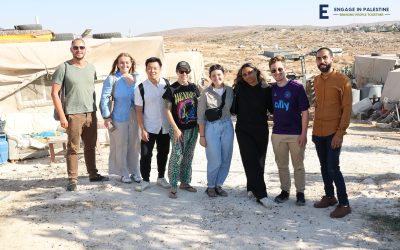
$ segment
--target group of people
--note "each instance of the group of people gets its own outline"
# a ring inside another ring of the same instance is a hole
[[[188,62],[182,61],[176,65],[177,82],[172,83],[161,77],[162,61],[156,57],[149,57],[145,63],[147,79],[140,83],[134,58],[127,53],[120,53],[114,61],[109,76],[104,80],[100,103],[100,110],[110,135],[109,174],[119,175],[123,183],[138,182],[135,190],[141,192],[150,187],[150,174],[153,149],[156,143],[158,176],[157,184],[169,190],[168,196],[173,199],[177,198],[178,184],[181,191],[198,192],[191,184],[193,155],[197,142],[205,149],[207,161],[207,186],[206,193],[209,197],[228,196],[224,186],[231,164],[235,131],[242,161],[247,180],[246,186],[248,195],[268,208],[288,200],[291,187],[289,155],[293,164],[296,193],[296,205],[305,206],[305,178],[304,155],[307,139],[309,103],[303,85],[286,77],[285,58],[278,55],[269,61],[269,69],[276,82],[267,84],[260,70],[251,63],[244,63],[238,71],[232,88],[224,83],[225,68],[218,64],[212,65],[208,71],[211,84],[200,93],[196,85],[190,82],[189,75],[191,68]],[[329,48],[323,47],[316,52],[316,63],[322,74],[316,76],[314,83],[316,98],[315,113],[312,140],[315,144],[320,163],[325,195],[313,205],[317,208],[324,208],[338,204],[330,216],[334,218],[342,218],[351,212],[343,176],[340,170],[339,159],[343,138],[349,125],[351,109],[351,85],[349,79],[332,67],[333,55]],[[94,87],[96,72],[93,66],[84,60],[86,49],[84,40],[78,38],[72,41],[70,48],[73,58],[59,66],[53,76],[52,96],[55,108],[59,115],[61,126],[66,129],[68,136],[67,152],[68,192],[77,190],[78,151],[81,137],[84,143],[84,157],[90,181],[108,181],[108,177],[98,174],[95,158],[95,150],[97,135],[96,101]],[[272,145],[279,174],[281,193],[273,199],[268,196],[264,175],[266,155],[269,138],[268,113],[273,114]],[[58,92],[65,87],[65,103],[61,102]],[[232,114],[237,117],[235,130],[231,119]],[[168,182],[165,176],[168,159],[169,153]],[[334,183],[337,190],[337,201],[334,191]]]

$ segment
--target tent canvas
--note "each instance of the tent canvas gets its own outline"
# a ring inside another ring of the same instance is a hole
[[[382,94],[381,96],[381,100],[386,101],[399,101],[400,99],[400,69],[395,70],[388,73],[387,79],[383,88]]]
[[[57,66],[64,61],[71,59],[70,46],[70,41],[60,41],[58,42],[28,43],[18,43],[0,44],[0,50],[2,54],[0,58],[0,114],[6,114],[12,112],[22,111],[27,112],[50,112],[52,109],[52,102],[50,96],[50,91],[51,87],[48,80],[44,82],[45,76],[51,76]],[[87,50],[86,60],[95,65],[99,82],[102,82],[110,72],[113,61],[119,53],[126,52],[132,55],[136,62],[138,71],[144,79],[145,77],[145,61],[148,57],[155,56],[164,61],[163,37],[139,37],[135,38],[88,39],[85,39]],[[33,86],[29,92],[31,96],[24,96],[23,91],[27,85]],[[96,84],[97,97],[99,97],[102,85]],[[44,85],[48,84],[39,89],[40,82],[32,85],[31,82],[40,81]],[[41,97],[36,99],[31,95],[37,95]]]
[[[373,83],[373,84],[386,82],[388,72],[392,70],[395,65],[400,65],[400,59],[394,55],[371,56],[369,55],[359,55],[355,57],[354,70],[354,75],[356,79],[358,88],[361,88],[368,83]]]
[[[184,52],[173,52],[165,53],[165,60],[167,65],[166,70],[166,76],[171,82],[175,82],[178,78],[176,72],[176,66],[179,61],[184,61],[188,62],[191,68],[191,72],[189,75],[189,81],[198,85],[202,85],[202,82],[204,78],[204,62],[203,57],[201,53],[196,51],[186,51]]]

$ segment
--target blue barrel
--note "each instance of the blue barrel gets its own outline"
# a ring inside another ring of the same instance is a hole
[[[2,133],[0,133],[0,164],[2,164],[7,163],[8,157],[8,144],[6,136],[6,134]]]

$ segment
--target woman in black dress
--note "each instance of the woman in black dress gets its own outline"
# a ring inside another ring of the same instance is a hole
[[[237,121],[235,130],[242,160],[247,180],[247,187],[248,195],[254,195],[261,204],[266,207],[271,207],[275,204],[268,196],[264,179],[264,171],[269,134],[267,121],[268,117],[267,111],[273,112],[272,104],[271,87],[265,83],[265,80],[261,74],[260,70],[250,63],[245,63],[239,70],[233,86],[236,94],[236,107]]]

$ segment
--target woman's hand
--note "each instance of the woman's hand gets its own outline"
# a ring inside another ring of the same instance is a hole
[[[110,126],[110,124],[112,120],[111,118],[106,118],[108,119],[104,119],[104,125],[108,130]]]
[[[204,136],[200,136],[199,142],[201,146],[206,147],[207,145],[206,140]]]
[[[179,128],[175,128],[173,133],[174,135],[174,141],[175,143],[183,140],[182,135],[182,133],[180,129]]]

